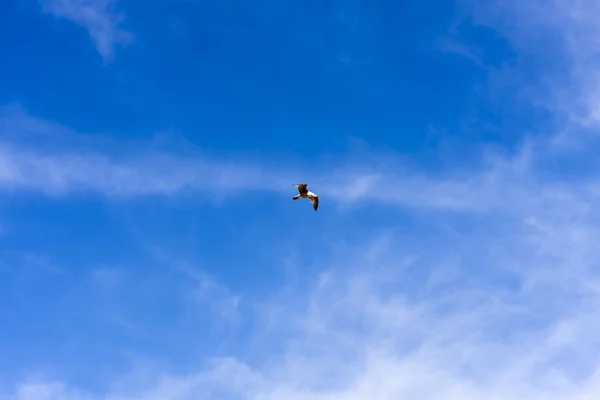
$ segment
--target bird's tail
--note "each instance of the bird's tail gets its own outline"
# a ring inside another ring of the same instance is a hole
[[[299,195],[297,195],[291,198],[294,200],[297,200],[301,197]]]

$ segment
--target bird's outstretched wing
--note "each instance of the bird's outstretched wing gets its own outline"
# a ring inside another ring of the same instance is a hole
[[[311,202],[315,211],[317,211],[319,204],[319,200],[318,196],[312,196],[308,198]]]
[[[300,194],[304,194],[307,193],[307,184],[295,184],[291,186],[296,186]]]

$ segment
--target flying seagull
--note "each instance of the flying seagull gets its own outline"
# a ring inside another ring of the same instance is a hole
[[[291,186],[296,186],[298,190],[299,194],[291,198],[294,200],[297,200],[301,198],[306,198],[310,200],[312,204],[315,211],[317,211],[319,203],[319,201],[318,196],[314,193],[310,191],[307,190],[307,184],[295,184]]]

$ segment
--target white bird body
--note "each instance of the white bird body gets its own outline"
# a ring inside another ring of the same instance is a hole
[[[297,200],[303,198],[309,199],[311,202],[315,211],[317,211],[319,203],[319,199],[317,195],[307,189],[307,184],[295,184],[291,186],[296,186],[298,189],[299,194],[291,198],[294,200]]]

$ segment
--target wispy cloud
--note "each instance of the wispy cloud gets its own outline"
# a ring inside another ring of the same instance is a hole
[[[436,42],[437,46],[441,51],[458,55],[464,57],[469,60],[477,66],[481,68],[485,68],[485,65],[480,56],[477,55],[475,51],[466,46],[466,45],[450,35],[438,38]]]
[[[430,212],[414,217],[428,226],[427,234],[400,230],[378,237],[364,231],[366,245],[341,249],[309,288],[291,285],[257,300],[239,299],[206,277],[187,269],[188,275],[197,280],[200,293],[216,300],[215,311],[239,311],[239,301],[246,301],[245,317],[253,320],[245,334],[249,350],[242,356],[213,358],[180,375],[166,370],[153,375],[152,384],[124,378],[101,394],[88,393],[73,385],[38,378],[18,384],[6,399],[37,400],[60,398],[71,400],[230,399],[355,400],[411,398],[445,400],[499,399],[592,400],[600,388],[600,340],[590,333],[600,330],[600,273],[597,267],[600,255],[594,240],[600,233],[600,215],[597,210],[596,173],[580,180],[548,178],[540,166],[557,154],[550,137],[531,141],[510,157],[490,156],[488,163],[460,179],[444,180],[392,163],[381,162],[378,170],[348,184],[341,193],[353,193],[355,198],[444,211],[461,210],[470,218],[468,233],[443,218],[431,218]]]
[[[153,142],[122,143],[118,141],[107,144],[76,133],[58,124],[33,117],[16,106],[5,110],[0,128],[5,139],[0,141],[0,190],[40,192],[52,196],[67,196],[72,194],[90,192],[117,199],[154,195],[171,196],[190,191],[209,194],[217,199],[240,191],[259,190],[278,192],[290,191],[291,183],[300,180],[307,181],[323,197],[345,206],[357,205],[364,201],[426,209],[451,210],[459,212],[534,206],[552,201],[555,191],[560,190],[562,182],[542,181],[530,172],[552,155],[549,141],[544,139],[527,141],[516,155],[501,155],[489,151],[484,167],[432,175],[411,167],[406,157],[400,164],[393,155],[372,153],[366,162],[364,153],[361,162],[331,158],[321,163],[322,168],[308,172],[308,167],[287,166],[272,168],[278,160],[254,161],[208,156],[196,148],[184,154],[169,151]],[[132,150],[116,151],[116,147],[126,147]]]
[[[576,160],[579,154],[558,145],[555,139],[564,133],[575,134],[590,121],[574,118],[568,130],[557,129],[556,134],[526,139],[517,153],[501,156],[491,151],[484,164],[464,172],[431,174],[385,158],[370,166],[352,164],[310,175],[323,185],[325,194],[348,205],[362,200],[439,211],[461,211],[469,223],[457,226],[447,213],[415,213],[414,219],[424,230],[403,227],[380,238],[364,229],[365,244],[331,251],[330,263],[319,264],[324,270],[308,288],[294,285],[252,300],[250,317],[255,322],[244,334],[248,347],[245,352],[201,362],[183,373],[164,370],[141,383],[125,376],[99,394],[87,392],[74,383],[36,377],[4,390],[10,400],[151,400],[226,399],[353,400],[381,399],[492,400],[593,400],[600,392],[600,339],[592,333],[600,331],[600,249],[595,243],[600,231],[598,168],[581,173],[581,168],[556,174],[549,165],[568,156]],[[6,141],[0,156],[0,186],[5,190],[31,190],[63,195],[81,189],[116,197],[174,193],[185,188],[244,190],[260,181],[264,188],[281,187],[287,190],[292,172],[283,171],[275,175],[259,165],[245,165],[178,157],[170,153],[139,152],[116,156],[96,150],[76,151],[71,148],[46,150],[16,140]],[[595,73],[589,63],[594,39],[582,36],[587,48],[575,40],[584,32],[595,34],[591,23],[597,4],[556,1],[543,8],[541,2],[496,2],[485,22],[505,31],[516,47],[534,51],[527,32],[544,33],[544,26],[564,32],[568,46],[560,50],[573,62],[569,70],[578,85],[568,86],[569,94],[586,96],[594,91]],[[199,288],[231,301],[230,292],[199,275]],[[554,112],[574,111],[580,104],[552,103]],[[39,126],[27,119],[17,126]],[[517,23],[520,27],[512,33],[505,27]],[[591,86],[582,85],[587,75]]]
[[[562,0],[521,2],[517,1],[496,1],[484,4],[467,0],[462,1],[472,10],[475,23],[487,26],[497,30],[521,55],[534,60],[540,84],[532,101],[561,113],[580,126],[592,126],[597,127],[600,120],[598,90],[600,86],[598,47],[600,40],[600,28],[593,22],[600,9],[600,4],[596,1],[570,1]],[[573,137],[567,137],[563,135],[558,138],[562,144],[572,141]]]
[[[242,300],[240,295],[232,292],[228,287],[222,284],[214,277],[203,270],[188,264],[185,260],[174,257],[159,249],[150,249],[150,253],[160,262],[170,266],[175,273],[183,275],[193,282],[193,289],[190,294],[189,298],[211,314],[215,322],[224,321],[231,325],[238,325],[241,321],[242,313],[240,309],[240,305]]]
[[[260,171],[204,161],[174,157],[168,154],[155,154],[124,161],[101,153],[77,153],[68,151],[62,154],[48,154],[4,145],[0,149],[0,163],[2,170],[0,177],[0,185],[6,190],[31,190],[58,196],[85,191],[97,192],[110,197],[122,198],[158,194],[171,194],[188,189],[201,191],[208,190],[212,192],[225,191],[231,189],[258,188],[274,181],[265,182],[267,174]]]
[[[517,175],[515,160],[496,160],[490,163],[490,171],[474,173],[470,172],[447,177],[430,177],[394,161],[393,156],[373,156],[377,161],[372,163],[330,160],[325,167],[307,174],[306,168],[270,168],[269,159],[256,163],[206,157],[197,152],[192,155],[176,155],[148,143],[137,144],[135,151],[118,154],[98,151],[85,144],[81,136],[57,124],[40,120],[19,110],[9,112],[3,128],[5,136],[14,140],[0,141],[0,189],[7,191],[35,191],[54,196],[63,196],[81,192],[94,192],[113,198],[126,198],[151,195],[172,195],[189,190],[224,195],[242,190],[256,190],[279,191],[290,190],[291,184],[299,179],[309,182],[313,188],[320,188],[319,195],[344,204],[355,204],[365,200],[390,204],[458,211],[479,209],[504,202],[499,196],[498,178],[514,179]],[[76,142],[71,146],[40,146],[38,141],[48,142],[57,137],[68,138],[67,142]],[[513,201],[527,201],[527,193],[521,193]],[[26,135],[32,138],[29,142],[22,140]],[[517,187],[511,194],[517,195]]]
[[[496,222],[491,214],[474,227],[475,233],[461,242],[444,231],[442,225],[430,236],[387,235],[360,248],[348,249],[323,272],[308,291],[291,288],[264,298],[263,306],[255,316],[258,327],[247,333],[262,344],[251,359],[230,357],[213,359],[184,375],[158,374],[154,385],[120,382],[121,389],[110,390],[101,395],[86,394],[59,383],[35,381],[18,386],[12,399],[43,400],[48,398],[121,400],[158,398],[177,400],[222,398],[315,400],[423,398],[427,399],[456,400],[488,398],[502,400],[518,398],[560,400],[593,399],[600,387],[600,340],[588,333],[599,329],[600,277],[595,268],[600,254],[590,240],[600,226],[595,219],[573,216],[569,200],[562,202],[563,211],[551,214],[539,209],[541,225],[517,218],[510,225],[510,236],[497,234],[508,224]],[[426,289],[423,283],[452,259],[457,263],[459,274]],[[564,219],[570,219],[569,229],[565,229]],[[516,209],[513,217],[524,217]],[[424,248],[436,248],[436,252],[426,252]],[[460,260],[453,257],[459,250]]]
[[[213,194],[226,193],[231,190],[277,188],[282,186],[277,176],[258,166],[249,165],[194,154],[178,155],[159,148],[152,142],[138,143],[128,143],[127,151],[116,151],[114,144],[107,140],[86,138],[58,124],[33,117],[26,113],[19,107],[10,107],[4,110],[1,128],[4,140],[0,140],[0,189],[7,191],[34,191],[53,196],[63,196],[80,192],[93,192],[115,198],[126,198],[148,195],[169,195],[188,190],[199,191],[209,191]],[[105,151],[95,149],[104,145],[111,150]]]
[[[113,59],[115,46],[120,45],[126,45],[131,43],[133,39],[133,35],[120,27],[125,15],[116,11],[116,6],[117,0],[39,0],[41,4],[43,11],[51,14],[58,18],[69,20],[81,26],[87,30],[97,49],[106,64]]]

